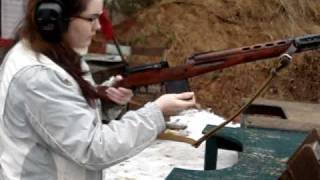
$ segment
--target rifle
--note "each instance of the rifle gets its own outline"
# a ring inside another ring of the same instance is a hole
[[[174,67],[169,67],[167,62],[163,62],[132,67],[123,74],[122,73],[123,79],[113,87],[135,88],[169,81],[173,81],[186,79],[213,71],[222,69],[239,64],[241,64],[264,59],[276,57],[286,53],[291,55],[297,53],[299,53],[311,50],[315,50],[320,48],[320,34],[314,34],[294,38],[269,42],[261,44],[256,44],[249,46],[231,49],[216,51],[212,51],[194,54],[188,58],[186,64]],[[103,96],[103,100],[108,101],[107,97],[103,95],[107,87],[105,86],[98,86],[98,93]],[[103,71],[95,73],[103,73]]]

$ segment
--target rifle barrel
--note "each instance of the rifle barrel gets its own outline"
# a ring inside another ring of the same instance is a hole
[[[197,53],[188,58],[186,64],[174,67],[161,66],[161,68],[151,68],[153,65],[147,68],[141,68],[141,70],[131,73],[123,75],[125,77],[116,86],[131,88],[143,86],[160,83],[166,81],[187,79],[196,76],[209,72],[225,68],[239,64],[270,58],[277,57],[285,53],[292,54],[310,50],[320,49],[320,34],[316,34],[314,35],[308,35],[295,38],[276,41],[238,48],[217,51],[213,51],[201,53]]]

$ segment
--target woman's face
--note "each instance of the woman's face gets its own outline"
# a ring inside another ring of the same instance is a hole
[[[75,17],[71,17],[68,29],[64,37],[74,50],[80,54],[84,54],[87,53],[88,49],[89,46],[93,37],[96,33],[96,31],[100,29],[99,17],[102,12],[103,8],[103,0],[89,0],[88,4],[86,8],[80,15]]]

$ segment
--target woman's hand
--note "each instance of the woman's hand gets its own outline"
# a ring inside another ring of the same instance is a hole
[[[183,110],[196,106],[196,102],[195,97],[193,92],[184,92],[186,93],[174,94],[167,94],[163,95],[154,101],[160,108],[164,115],[174,115],[182,111]]]
[[[133,97],[133,93],[131,89],[129,89],[121,87],[116,88],[114,87],[109,87],[106,91],[108,98],[114,102],[120,105],[124,105],[128,103],[132,98]],[[122,76],[118,75],[117,75],[114,80],[113,80],[115,84],[120,81],[122,80]]]

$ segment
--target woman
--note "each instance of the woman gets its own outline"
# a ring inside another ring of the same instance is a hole
[[[1,66],[0,77],[0,172],[4,179],[36,180],[40,179],[51,180],[87,180],[102,179],[102,170],[139,152],[149,145],[165,127],[163,116],[175,113],[195,105],[193,93],[173,94],[164,95],[136,111],[130,111],[123,115],[119,121],[112,121],[108,124],[102,124],[99,99],[100,95],[96,93],[92,80],[89,76],[83,77],[88,68],[86,64],[80,60],[80,56],[86,53],[92,38],[100,27],[98,19],[103,7],[103,0],[29,0],[25,20],[18,32],[19,40],[7,54]],[[132,96],[131,90],[123,88],[109,88],[105,93],[114,103],[123,104],[128,102]]]

